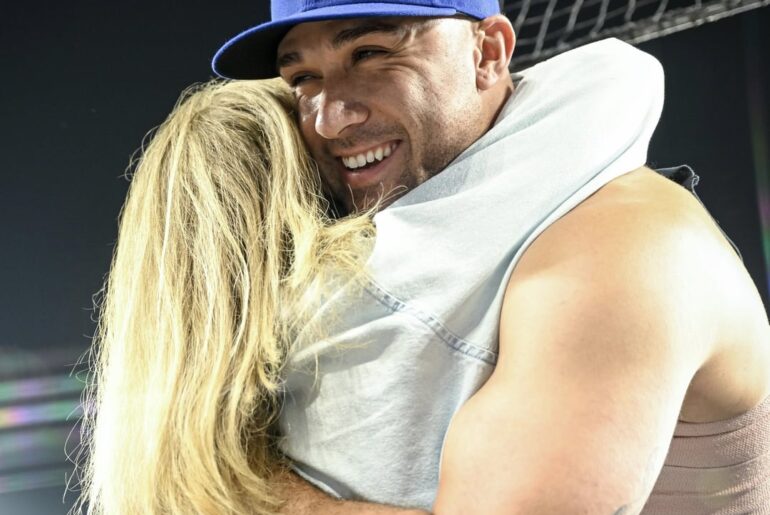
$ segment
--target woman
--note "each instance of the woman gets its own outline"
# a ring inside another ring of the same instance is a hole
[[[358,278],[373,235],[372,211],[344,220],[331,219],[318,176],[292,120],[292,96],[281,81],[213,82],[188,89],[146,147],[136,169],[120,217],[117,245],[100,304],[97,332],[91,356],[94,375],[86,391],[82,457],[82,495],[77,506],[95,514],[275,514],[282,501],[272,486],[286,466],[275,446],[274,422],[280,405],[280,371],[291,342],[314,310],[308,290],[318,293],[329,284],[328,269]]]

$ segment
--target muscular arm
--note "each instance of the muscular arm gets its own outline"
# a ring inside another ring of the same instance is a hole
[[[502,311],[499,361],[490,379],[455,415],[445,443],[440,483],[434,511],[437,515],[480,513],[490,515],[584,513],[633,515],[641,511],[664,461],[688,386],[697,369],[708,359],[712,348],[716,303],[709,282],[703,279],[710,257],[701,234],[689,227],[686,213],[671,206],[669,197],[646,203],[634,198],[633,189],[615,189],[609,197],[601,191],[548,229],[526,252],[509,282]]]

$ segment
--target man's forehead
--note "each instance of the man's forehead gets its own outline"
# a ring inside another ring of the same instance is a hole
[[[342,33],[349,31],[355,32],[355,29],[363,29],[369,32],[379,31],[384,32],[392,32],[407,31],[411,27],[425,19],[423,18],[404,16],[390,16],[386,17],[372,17],[329,20],[302,23],[295,26],[285,35],[278,47],[278,55],[287,52],[300,51],[304,48],[317,45],[322,42],[331,42]]]

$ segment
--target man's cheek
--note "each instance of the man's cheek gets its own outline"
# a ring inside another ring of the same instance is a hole
[[[302,134],[306,141],[312,141],[313,137],[317,135],[315,131],[316,112],[308,109],[301,102],[297,107],[298,114],[297,119],[298,125]]]
[[[315,133],[314,124],[314,120],[311,120],[300,118],[299,122],[299,126],[300,132],[308,147],[312,149],[312,142],[319,136]]]
[[[310,123],[314,125],[316,116],[319,109],[321,95],[317,95],[313,96],[303,96],[297,100],[297,109],[301,123]]]

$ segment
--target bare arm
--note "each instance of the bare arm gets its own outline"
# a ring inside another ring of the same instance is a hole
[[[335,499],[316,488],[292,472],[284,474],[283,482],[284,486],[282,494],[287,501],[281,511],[281,515],[429,515],[428,512],[415,509],[406,509],[370,503],[341,500]]]
[[[527,251],[509,281],[501,316],[499,361],[490,379],[456,414],[447,433],[437,498],[432,510],[437,515],[485,514],[498,515],[583,513],[634,515],[640,513],[663,465],[686,391],[693,376],[711,353],[718,301],[703,273],[710,267],[699,232],[688,229],[686,216],[663,197],[654,205],[637,200],[629,189],[608,197],[599,193],[546,230]]]
[[[293,473],[288,473],[285,478],[284,487],[287,500],[281,511],[281,515],[431,515],[430,512],[417,509],[407,509],[371,503],[340,500],[334,499]],[[655,479],[655,465],[661,459],[657,451],[650,456],[647,470],[643,475],[643,479],[640,484],[645,486]],[[631,515],[632,504],[637,504],[644,499],[644,492],[642,487],[635,503],[625,504],[617,509],[612,515]]]

